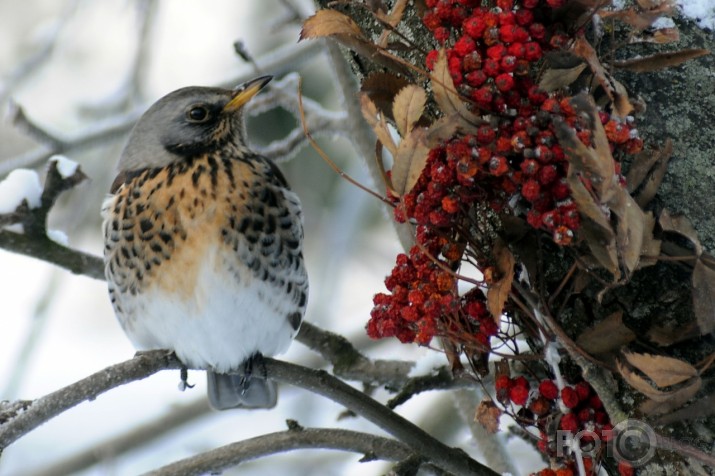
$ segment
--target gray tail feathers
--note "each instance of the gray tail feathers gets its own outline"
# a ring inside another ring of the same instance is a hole
[[[235,408],[273,408],[277,402],[277,386],[274,382],[258,375],[223,374],[207,371],[208,395],[211,407],[217,410],[225,410]]]

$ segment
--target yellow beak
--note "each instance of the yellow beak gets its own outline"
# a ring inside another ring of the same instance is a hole
[[[224,106],[223,111],[226,112],[233,112],[238,110],[262,89],[272,80],[272,76],[262,76],[246,82],[240,85],[233,90],[233,98]]]

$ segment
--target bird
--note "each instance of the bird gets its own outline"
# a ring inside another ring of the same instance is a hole
[[[120,325],[137,351],[164,349],[173,352],[186,368],[207,370],[209,404],[218,411],[233,408],[273,408],[277,401],[276,383],[266,377],[264,359],[285,352],[300,328],[308,299],[308,279],[303,257],[303,223],[301,203],[274,162],[248,148],[244,119],[244,105],[269,83],[271,76],[260,76],[231,89],[191,86],[172,91],[149,107],[131,130],[117,166],[117,175],[102,206],[105,273],[111,302]]]

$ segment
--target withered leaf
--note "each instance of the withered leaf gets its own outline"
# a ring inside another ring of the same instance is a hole
[[[655,225],[655,219],[651,211],[644,213],[643,228],[643,235],[641,249],[641,257],[637,267],[642,268],[656,264],[661,252],[661,241],[655,238],[653,232]]]
[[[626,382],[637,391],[653,399],[663,399],[664,392],[655,388],[643,377],[638,374],[626,364],[620,360],[616,360],[616,365],[617,369]]]
[[[660,44],[675,43],[680,40],[680,34],[678,28],[662,28],[652,31],[644,31],[637,35],[631,36],[628,41],[630,44],[647,43]]]
[[[705,264],[701,257],[696,262],[693,270],[692,283],[693,288],[692,293],[694,311],[700,332],[704,335],[712,333],[715,329],[715,269]]]
[[[655,196],[665,176],[672,153],[672,141],[668,138],[663,148],[657,154],[657,160],[654,165],[641,189],[638,192],[635,198],[637,203],[642,207],[649,203]]]
[[[394,100],[392,108],[396,126],[401,136],[404,137],[409,134],[423,113],[427,98],[426,93],[421,87],[414,85],[408,85],[399,91]]]
[[[500,417],[502,412],[491,399],[483,399],[478,406],[474,419],[484,427],[489,434],[496,434],[498,430]]]
[[[578,37],[575,41],[572,47],[572,51],[578,56],[585,60],[594,75],[596,79],[612,102],[614,107],[614,113],[622,117],[626,116],[632,112],[634,108],[625,95],[623,94],[625,90],[622,86],[618,87],[618,84],[605,69],[601,63],[596,52],[584,37]]]
[[[559,68],[548,68],[543,74],[539,82],[538,88],[546,92],[551,92],[568,86],[576,80],[587,67],[586,63],[582,63],[578,65],[570,68],[563,69]]]
[[[496,242],[492,251],[495,262],[495,266],[499,274],[499,279],[492,283],[487,290],[487,307],[490,312],[497,323],[501,322],[500,321],[504,306],[511,290],[514,272],[515,259],[509,248],[503,240],[499,239]]]
[[[639,407],[639,411],[646,415],[657,415],[667,413],[682,406],[696,394],[702,386],[702,381],[700,377],[695,377],[682,387],[672,391],[662,392],[658,399],[653,398],[642,403]]]
[[[364,39],[363,33],[359,26],[348,16],[335,10],[327,9],[317,11],[313,16],[308,18],[304,21],[300,35],[300,40],[342,35]]]
[[[709,50],[703,49],[686,49],[675,52],[663,52],[648,56],[613,62],[614,67],[625,70],[639,73],[656,71],[667,68],[677,66],[689,60],[694,59],[709,54]]]
[[[652,227],[650,231],[644,228],[646,224],[646,218],[643,211],[630,194],[628,194],[624,188],[619,188],[609,201],[606,202],[613,214],[617,215],[616,234],[616,239],[617,249],[623,265],[630,275],[638,266],[642,250],[644,235],[652,236]],[[654,220],[650,222],[651,228],[654,224]]]
[[[426,137],[428,145],[432,148],[437,146],[443,141],[453,137],[458,130],[467,133],[471,132],[461,127],[465,124],[459,120],[461,119],[456,113],[448,116],[444,116],[432,123],[428,129]]]
[[[378,112],[377,108],[367,95],[363,93],[361,96],[361,111],[366,121],[371,127],[375,133],[378,139],[388,150],[394,157],[397,151],[397,147],[388,128],[384,115]]]
[[[577,344],[588,353],[594,355],[604,354],[616,351],[622,347],[633,341],[636,337],[635,333],[623,324],[622,317],[622,311],[617,311],[607,317],[582,333],[577,340]]]
[[[460,118],[468,123],[476,125],[483,123],[484,121],[468,109],[463,98],[457,92],[452,79],[448,66],[446,53],[444,49],[440,49],[432,74],[430,76],[431,84],[435,100],[443,114],[447,116],[456,114]]]
[[[704,252],[696,230],[694,228],[686,216],[682,215],[671,215],[667,209],[663,209],[658,219],[658,222],[663,231],[675,233],[681,236],[691,242],[695,251],[695,255],[699,257]]]
[[[698,399],[690,405],[682,409],[665,415],[657,419],[655,423],[658,425],[668,425],[674,423],[701,418],[705,418],[715,414],[715,394],[712,394]]]
[[[655,326],[650,328],[646,334],[648,340],[662,347],[668,346],[693,338],[699,337],[700,333],[695,322],[690,322],[688,323],[676,328],[664,327],[659,327]]]
[[[369,98],[373,101],[379,111],[389,119],[394,120],[392,113],[392,107],[394,99],[398,92],[410,83],[404,77],[390,73],[378,72],[370,75],[362,81],[361,88],[361,92],[367,94]]]
[[[401,196],[408,193],[414,186],[418,180],[426,164],[430,148],[426,145],[426,129],[419,127],[411,130],[409,134],[402,138],[397,148],[396,154],[394,156],[394,164],[392,170],[392,182],[395,193]]]
[[[627,9],[609,10],[602,9],[597,13],[604,19],[615,19],[624,22],[638,31],[643,30],[650,27],[656,20],[662,16],[661,12],[640,11],[634,8],[625,8]]]
[[[690,364],[684,361],[670,357],[660,355],[644,354],[629,352],[622,352],[628,362],[646,375],[659,387],[667,387],[678,384],[698,375],[697,369]]]
[[[360,55],[392,71],[405,75],[410,75],[410,70],[391,54],[374,43],[368,40],[358,25],[348,16],[335,10],[323,9],[304,21],[299,40],[330,37],[336,40],[346,47],[354,51]]]

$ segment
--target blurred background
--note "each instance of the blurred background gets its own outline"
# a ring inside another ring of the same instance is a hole
[[[30,0],[22,2],[0,0],[0,102],[4,112],[20,105],[32,123],[56,137],[74,142],[134,119],[156,99],[177,88],[190,85],[230,85],[259,74],[276,74],[275,85],[290,71],[302,76],[304,95],[323,106],[326,115],[339,117],[343,107],[329,60],[321,42],[297,43],[301,20],[313,10],[312,2],[297,0],[226,0],[173,2],[146,0]],[[145,380],[115,389],[54,419],[9,447],[0,458],[0,475],[65,474],[62,465],[85,454],[102,461],[75,474],[106,475],[137,474],[231,442],[286,429],[285,419],[293,418],[306,427],[339,427],[382,434],[376,427],[358,418],[340,418],[344,408],[295,388],[282,387],[278,407],[270,411],[209,412],[205,402],[204,373],[190,372],[189,381],[197,387],[180,393],[178,372],[163,372]],[[369,356],[420,361],[424,372],[445,362],[440,352],[389,341],[372,343],[364,333],[374,293],[380,292],[400,247],[383,204],[336,176],[310,147],[303,147],[280,164],[290,183],[302,199],[306,224],[306,258],[312,286],[306,320],[345,336]],[[115,321],[104,282],[73,274],[40,261],[0,250],[0,400],[34,399],[131,357],[135,352]],[[91,179],[65,194],[51,213],[49,228],[66,233],[71,246],[99,256],[102,252],[99,208],[113,178],[114,170],[126,133],[103,134],[100,140],[67,150],[64,155],[77,162]],[[360,455],[323,450],[288,453],[248,463],[224,474],[279,474],[364,475],[385,473],[391,467],[383,462],[359,463]],[[447,443],[461,446],[478,458],[480,453],[447,393],[422,393],[397,411]],[[44,178],[49,147],[10,124],[7,114],[0,126],[0,179],[17,167],[34,169]],[[249,123],[249,137],[259,148],[286,137],[299,123],[289,105],[273,109],[261,106]],[[322,129],[313,131],[327,154],[356,179],[376,190],[351,143],[327,121]],[[313,367],[325,367],[321,358],[298,342],[281,358]],[[121,437],[137,443],[137,448],[119,451],[111,443]],[[163,434],[146,442],[138,430],[144,426]],[[235,42],[257,63],[260,69],[236,53]],[[295,80],[283,91],[295,103]],[[388,392],[378,390],[375,397],[384,402]],[[519,443],[515,444],[515,461],[521,459]],[[158,420],[169,415],[179,421]]]

